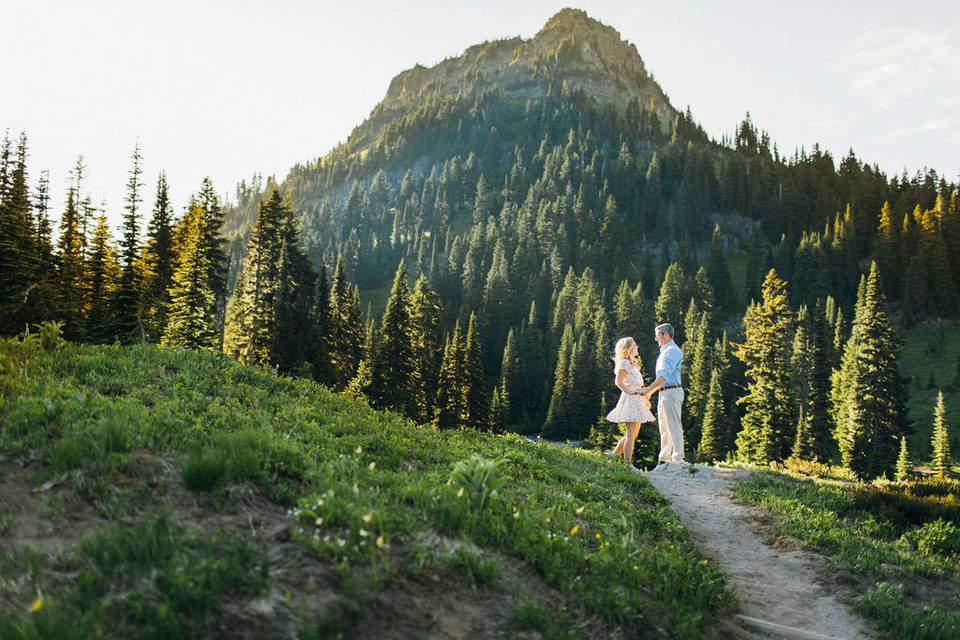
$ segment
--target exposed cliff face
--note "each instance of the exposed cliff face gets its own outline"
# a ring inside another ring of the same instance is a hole
[[[563,9],[551,18],[532,39],[513,38],[483,43],[468,48],[459,56],[449,58],[430,68],[419,65],[398,74],[391,82],[384,99],[372,112],[369,121],[359,128],[367,132],[398,117],[422,98],[446,94],[453,95],[463,90],[497,89],[504,98],[531,99],[541,98],[553,87],[559,89],[565,84],[570,91],[579,88],[602,103],[612,103],[622,108],[633,97],[649,110],[651,106],[662,121],[669,122],[677,113],[657,83],[650,77],[635,45],[624,40],[617,30],[590,17],[583,10]]]

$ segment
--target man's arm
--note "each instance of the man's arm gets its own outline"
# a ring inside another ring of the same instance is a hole
[[[647,396],[648,398],[662,386],[664,385],[665,379],[662,375],[658,375],[655,381],[648,386],[640,390],[640,394]]]

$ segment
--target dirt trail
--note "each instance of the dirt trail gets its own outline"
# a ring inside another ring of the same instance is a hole
[[[672,502],[673,508],[705,555],[727,574],[731,586],[741,603],[743,616],[792,628],[797,632],[761,630],[761,623],[749,624],[739,617],[738,622],[750,631],[745,637],[768,638],[829,638],[859,640],[873,637],[863,622],[849,611],[821,582],[817,574],[820,558],[805,552],[771,547],[759,530],[763,520],[759,510],[732,502],[729,487],[734,480],[750,473],[742,470],[712,468],[695,465],[696,473],[676,462],[658,470],[650,471],[647,476],[657,489]]]

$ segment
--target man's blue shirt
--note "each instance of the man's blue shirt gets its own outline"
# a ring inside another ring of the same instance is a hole
[[[683,353],[672,339],[660,347],[660,352],[656,364],[656,375],[665,379],[664,385],[681,385],[681,365],[683,358]]]

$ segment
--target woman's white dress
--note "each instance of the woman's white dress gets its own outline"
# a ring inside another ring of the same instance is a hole
[[[642,395],[622,392],[619,400],[614,409],[606,416],[607,420],[615,423],[632,422],[651,422],[655,420],[646,400]],[[615,370],[615,379],[620,369],[627,369],[627,375],[625,381],[627,385],[638,388],[643,386],[643,376],[637,367],[628,359],[624,359],[617,363]]]

